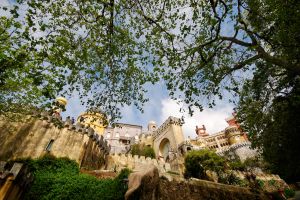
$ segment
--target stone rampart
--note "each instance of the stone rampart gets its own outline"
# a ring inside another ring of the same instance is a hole
[[[113,154],[109,156],[109,162],[107,168],[109,170],[114,170],[119,171],[123,168],[127,168],[126,167],[133,170],[138,169],[143,166],[146,165],[151,164],[155,165],[158,169],[160,173],[171,171],[171,167],[170,164],[160,160],[152,159],[149,157],[135,155],[127,154]]]
[[[159,182],[158,191],[158,199],[171,200],[204,200],[208,199],[213,200],[218,200],[222,199],[231,200],[237,200],[244,199],[242,200],[265,199],[270,199],[266,195],[262,194],[255,194],[250,191],[249,188],[245,188],[236,186],[228,185],[202,180],[197,179],[185,180],[177,180],[169,181],[165,179],[161,178]]]
[[[251,142],[247,141],[248,142],[243,142],[235,144],[232,145],[221,149],[222,150],[217,150],[217,154],[222,156],[227,153],[229,152],[233,152],[235,155],[237,157],[242,161],[246,160],[248,158],[254,157],[257,155],[257,151],[256,150],[251,148]]]
[[[0,158],[3,160],[8,160],[20,158],[37,158],[47,154],[53,155],[56,157],[67,157],[77,162],[81,167],[98,169],[102,165],[104,164],[104,157],[108,154],[110,149],[103,137],[99,137],[91,127],[85,127],[78,123],[74,125],[72,124],[70,119],[63,121],[57,118],[50,116],[46,112],[38,116],[24,116],[25,121],[12,122],[0,115]]]
[[[269,180],[283,180],[277,175],[271,174],[259,173],[255,173],[256,177],[256,179],[268,181]],[[239,170],[235,170],[233,171],[235,175],[242,179],[245,179],[248,173],[249,172],[237,171]]]

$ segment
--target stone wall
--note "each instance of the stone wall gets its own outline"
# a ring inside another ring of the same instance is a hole
[[[247,141],[245,142],[237,143],[217,151],[216,152],[218,155],[223,156],[229,153],[231,153],[233,154],[235,158],[239,158],[242,162],[246,160],[247,158],[251,158],[257,156],[257,152],[256,150],[251,148],[251,142]]]
[[[184,136],[182,130],[182,121],[178,118],[170,116],[158,129],[153,132],[153,140],[154,138],[153,144],[153,148],[157,157],[166,157],[163,154],[162,150],[163,146],[160,145],[162,145],[164,140],[168,141],[170,146],[168,148],[169,151],[177,152],[179,144],[181,144],[184,140]]]
[[[70,121],[60,122],[63,127],[61,128],[51,122],[55,121],[49,116],[45,115],[40,118],[27,116],[27,118],[22,122],[11,122],[2,116],[0,119],[0,159],[4,160],[8,160],[20,158],[37,158],[46,154],[50,154],[59,157],[68,157],[68,158],[76,161],[81,167],[99,169],[103,164],[104,156],[109,153],[109,148],[104,140],[95,133],[93,129],[85,127],[79,124],[73,125]]]
[[[150,157],[145,158],[144,156],[133,155],[129,154],[113,154],[109,156],[107,168],[109,170],[114,170],[119,171],[124,168],[128,168],[133,170],[138,169],[144,166],[145,165],[153,164],[154,165],[157,167],[160,173],[171,171],[171,167],[169,163],[165,163],[164,161],[148,158]]]
[[[203,180],[196,179],[192,179],[188,181],[184,180],[178,180],[168,181],[167,179],[161,178],[159,182],[158,199],[165,200],[208,200],[206,199],[215,200],[225,199],[228,200],[237,200],[244,199],[242,200],[265,199],[269,199],[268,197],[262,194],[258,195],[253,193],[247,188],[221,184]]]

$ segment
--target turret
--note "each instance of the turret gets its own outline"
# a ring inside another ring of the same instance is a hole
[[[235,115],[236,117],[236,113],[232,113],[232,116],[228,117],[226,120],[226,121],[229,125],[225,130],[225,135],[228,139],[229,140],[229,144],[231,145],[248,141],[247,137],[246,137],[245,133],[243,133],[238,122],[237,121]]]
[[[157,128],[156,122],[154,121],[149,121],[148,126],[148,131],[152,131],[151,132],[156,130]]]
[[[77,122],[78,122],[83,125],[88,127],[92,127],[99,135],[103,135],[104,131],[104,130],[107,126],[107,124],[108,124],[106,115],[102,112],[97,110],[89,110],[84,113],[83,113],[77,118]]]
[[[210,135],[206,132],[206,128],[203,124],[201,128],[200,129],[197,125],[195,130],[196,132],[196,134],[200,137],[204,137]]]
[[[61,118],[61,115],[60,115],[62,111],[65,111],[65,107],[67,104],[67,100],[63,97],[57,97],[53,103],[52,106],[51,115],[57,118]]]

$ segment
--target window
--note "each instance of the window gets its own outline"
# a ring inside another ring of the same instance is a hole
[[[54,142],[54,139],[51,139],[49,143],[47,145],[45,149],[45,150],[49,152],[50,151],[52,146]]]

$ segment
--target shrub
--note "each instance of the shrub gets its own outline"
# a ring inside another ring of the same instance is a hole
[[[231,172],[229,173],[222,173],[219,177],[218,182],[225,184],[233,185],[237,185],[245,187],[246,185],[247,187],[247,182],[246,182],[242,180],[234,174]]]
[[[209,170],[214,171],[218,173],[224,170],[224,166],[225,162],[223,158],[219,156],[214,152],[207,150],[203,150],[197,151],[193,150],[188,153],[185,158],[185,174],[184,174],[186,178],[192,177],[204,179],[206,178],[206,170]]]
[[[295,196],[295,191],[292,189],[287,188],[284,190],[284,194],[286,198],[291,198]]]
[[[117,177],[118,180],[123,180],[127,178],[128,178],[129,174],[132,173],[132,170],[128,169],[129,168],[126,168],[122,169]]]
[[[244,163],[243,164],[240,160],[237,160],[233,161],[229,161],[229,165],[230,169],[235,170],[245,171],[246,167]]]
[[[130,172],[126,169],[121,172],[117,178],[113,179],[98,179],[92,176],[84,174],[80,174],[77,163],[66,158],[56,158],[48,156],[35,160],[28,160],[26,161],[34,175],[34,181],[32,185],[25,195],[25,199],[32,200],[55,199],[70,199],[74,200],[85,199],[109,199],[113,200],[124,199],[124,195],[127,189],[127,184],[122,180],[127,177]]]

